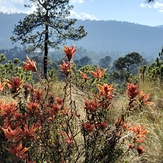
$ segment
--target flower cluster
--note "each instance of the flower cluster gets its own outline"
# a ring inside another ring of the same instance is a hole
[[[126,92],[129,98],[129,100],[128,109],[131,110],[133,109],[135,105],[134,106],[134,102],[138,102],[139,107],[142,107],[143,105],[147,105],[149,106],[153,104],[153,102],[149,102],[148,99],[149,101],[149,95],[151,94],[144,94],[143,91],[139,90],[138,85],[135,85],[131,83],[128,83],[127,89]],[[138,98],[138,99],[135,98],[139,97]]]
[[[134,135],[133,140],[133,144],[129,144],[129,148],[133,149],[134,148],[138,151],[139,155],[144,153],[145,151],[144,147],[140,145],[138,145],[142,142],[143,142],[144,139],[146,134],[148,133],[148,130],[145,129],[144,126],[142,126],[138,124],[139,125],[135,125],[129,128],[128,130],[133,132]]]

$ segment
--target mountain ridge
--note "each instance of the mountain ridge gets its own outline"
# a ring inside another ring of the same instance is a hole
[[[67,41],[68,45],[74,45],[80,47],[82,46],[87,49],[93,51],[117,51],[124,54],[129,53],[135,51],[139,53],[144,55],[149,58],[154,58],[158,53],[161,49],[163,45],[163,28],[160,26],[156,26],[156,27],[138,24],[129,22],[121,21],[110,20],[106,21],[105,20],[101,21],[91,20],[77,20],[75,26],[77,27],[80,25],[84,26],[85,29],[89,34],[81,40],[77,41]],[[13,44],[9,38],[13,35],[12,32],[14,29],[14,24],[18,24],[19,20],[24,18],[27,14],[8,14],[0,13],[0,30],[1,28],[0,37],[0,49],[5,48],[10,48],[14,46],[20,46],[20,43]]]

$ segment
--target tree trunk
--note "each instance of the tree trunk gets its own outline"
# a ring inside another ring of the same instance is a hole
[[[44,49],[45,47],[44,52],[44,78],[47,79],[48,78],[47,75],[47,69],[48,55],[48,45],[49,35],[48,26],[49,28],[48,21],[49,23],[48,18],[48,10],[47,10],[45,18],[46,19],[45,28],[46,31],[45,34],[44,47],[45,45]]]

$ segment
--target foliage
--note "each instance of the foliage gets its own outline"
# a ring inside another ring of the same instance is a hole
[[[22,45],[27,44],[29,45],[28,50],[28,51],[43,50],[44,52],[44,76],[47,80],[47,72],[48,52],[48,48],[58,48],[59,45],[64,42],[68,39],[73,40],[78,40],[82,38],[87,34],[85,31],[83,26],[79,26],[76,30],[73,26],[76,21],[76,19],[69,18],[70,14],[70,10],[74,7],[69,5],[69,0],[48,0],[50,1],[42,0],[30,0],[30,5],[26,5],[26,7],[30,7],[35,6],[36,8],[34,12],[26,16],[23,21],[19,21],[18,25],[15,26],[14,31],[15,37],[11,37],[11,40],[14,42],[21,40]]]
[[[141,79],[144,83],[145,80],[154,82],[154,83],[158,85],[162,85],[163,77],[163,58],[162,60],[163,53],[163,49],[162,47],[160,54],[159,52],[159,57],[156,58],[155,62],[154,62],[149,65],[145,65],[139,68],[139,73],[140,81]]]
[[[5,83],[6,79],[13,79],[11,78],[19,76],[22,80],[30,82],[32,81],[32,74],[31,72],[27,72],[25,71],[20,67],[22,63],[18,58],[15,58],[14,61],[9,60],[6,62],[7,59],[5,55],[3,54],[1,54],[0,57],[0,70],[1,68],[0,75],[0,81],[4,81]]]
[[[137,74],[138,69],[138,65],[139,66],[143,64],[145,64],[144,61],[143,57],[138,53],[134,52],[131,53],[126,55],[126,56],[118,58],[115,62],[114,62],[112,70],[113,68],[113,70],[110,74],[110,78],[111,76],[112,80],[115,80],[116,78],[116,83],[122,83],[127,84],[125,83],[135,81],[136,84],[137,79],[133,79],[135,74]]]
[[[99,61],[99,66],[102,68],[110,68],[111,66],[111,57],[109,56],[105,56],[105,58],[101,58]]]
[[[65,86],[63,90],[63,97],[56,97],[51,87],[50,81],[42,80],[34,61],[30,60],[27,56],[27,62],[24,62],[22,68],[27,71],[32,72],[37,74],[40,81],[36,84],[30,84],[29,82],[25,82],[18,76],[11,79],[6,82],[1,81],[0,93],[5,93],[4,90],[7,86],[13,98],[14,102],[6,102],[2,100],[0,102],[0,153],[1,161],[9,163],[24,162],[30,163],[49,162],[57,163],[60,162],[73,162],[94,163],[99,162],[103,163],[108,162],[124,162],[128,154],[140,156],[145,153],[145,151],[143,143],[148,132],[142,124],[130,124],[128,120],[131,114],[136,110],[140,111],[153,104],[149,100],[149,94],[146,94],[139,90],[138,85],[136,85],[129,83],[126,91],[127,95],[128,103],[124,111],[115,117],[114,122],[110,121],[113,104],[115,93],[114,85],[112,84],[103,83],[103,79],[106,69],[102,70],[98,67],[94,67],[94,70],[90,70],[90,73],[96,82],[94,86],[97,90],[90,96],[85,96],[84,108],[77,109],[77,104],[73,97],[73,88],[72,84],[73,80],[73,65],[72,58],[75,51],[74,47],[65,47],[65,52],[67,59],[60,66],[60,67],[66,78]],[[86,83],[88,79],[86,74],[81,73],[82,79]],[[88,86],[87,93],[89,88]]]

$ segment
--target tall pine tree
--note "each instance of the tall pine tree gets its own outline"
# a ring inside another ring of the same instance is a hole
[[[29,45],[28,47],[28,51],[30,52],[36,50],[36,49],[40,49],[44,51],[44,76],[47,80],[47,73],[48,53],[48,49],[51,48],[58,48],[58,46],[65,42],[67,39],[72,40],[78,40],[82,38],[87,34],[85,31],[83,26],[78,26],[80,27],[76,28],[72,25],[74,25],[76,21],[76,19],[69,18],[71,9],[74,7],[69,5],[69,0],[29,0],[30,4],[31,5],[26,5],[26,7],[30,7],[35,6],[35,11],[32,13],[26,16],[23,21],[19,21],[18,25],[15,25],[14,31],[13,32],[15,36],[12,36],[11,39],[14,43],[20,40],[23,45]]]

